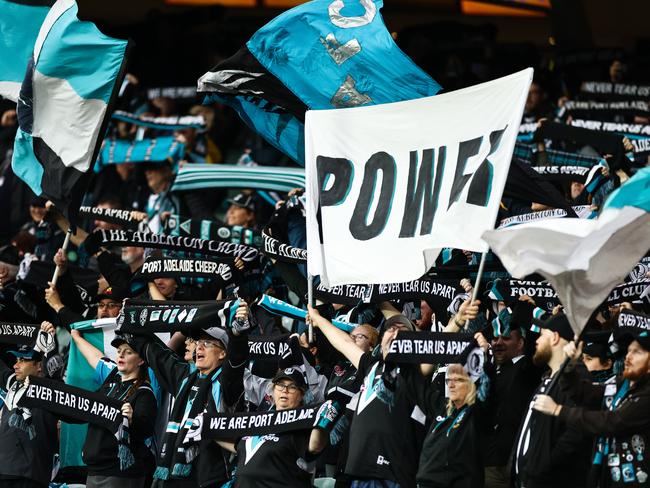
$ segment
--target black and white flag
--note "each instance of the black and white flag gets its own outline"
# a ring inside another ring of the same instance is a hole
[[[643,297],[650,286],[650,280],[640,281],[620,284],[613,289],[605,302],[607,306],[619,304],[625,302],[633,302],[642,300]]]

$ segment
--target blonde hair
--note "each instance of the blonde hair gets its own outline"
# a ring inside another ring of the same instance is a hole
[[[460,376],[466,380],[469,386],[469,390],[464,400],[464,405],[471,405],[475,404],[477,391],[476,386],[470,377],[461,364],[451,364],[447,366],[446,375],[446,379],[452,375],[456,375]],[[455,407],[452,401],[448,399],[447,408],[447,414],[450,415],[453,411]]]

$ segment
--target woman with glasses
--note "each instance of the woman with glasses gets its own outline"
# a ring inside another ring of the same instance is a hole
[[[415,389],[418,406],[432,422],[423,444],[416,478],[419,488],[482,488],[484,483],[481,458],[482,454],[479,412],[479,406],[476,402],[477,388],[461,364],[452,364],[447,367],[445,382],[448,393],[447,414],[445,418],[435,417],[435,406],[445,394],[425,377]]]
[[[157,413],[157,404],[153,388],[150,381],[147,367],[143,360],[126,342],[122,337],[116,336],[110,344],[117,349],[116,363],[105,357],[101,351],[85,339],[78,330],[72,329],[71,335],[78,349],[94,371],[96,384],[100,385],[98,392],[124,402],[122,413],[129,421],[129,450],[133,457],[131,466],[128,454],[119,448],[117,439],[113,433],[106,429],[90,423],[81,456],[88,467],[88,477],[86,483],[87,488],[120,487],[118,488],[139,488],[144,486],[146,480],[152,473],[155,465],[153,454],[145,442],[148,438],[152,437]]]
[[[244,436],[235,443],[219,442],[223,447],[237,453],[238,463],[235,478],[234,488],[303,488],[312,487],[309,460],[322,451],[327,442],[327,435],[320,429],[314,429],[259,436]],[[302,405],[307,386],[302,372],[296,368],[287,368],[278,372],[273,379],[271,392],[276,410],[296,409]]]

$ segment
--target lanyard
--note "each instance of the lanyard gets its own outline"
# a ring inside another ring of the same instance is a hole
[[[446,432],[446,436],[448,437],[451,431],[459,426],[465,416],[468,405],[464,405],[461,409],[456,412],[456,416],[454,420]],[[449,419],[452,416],[450,415],[444,419],[436,424],[431,433],[435,433],[437,429]]]

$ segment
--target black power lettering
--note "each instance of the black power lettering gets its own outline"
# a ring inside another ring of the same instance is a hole
[[[352,163],[348,159],[342,158],[334,158],[323,156],[318,156],[316,162],[318,183],[320,191],[320,204],[323,206],[332,206],[341,204],[345,199],[350,189],[354,171]],[[334,177],[334,181],[329,190],[324,189],[330,177]]]
[[[446,146],[442,146],[439,150],[434,183],[433,165],[434,149],[425,149],[422,154],[422,162],[418,171],[418,151],[410,151],[410,162],[407,192],[404,213],[399,237],[413,237],[420,217],[420,212],[423,207],[423,212],[420,235],[425,235],[431,232],[434,218],[438,205],[438,199],[440,191],[446,158]]]
[[[464,188],[473,174],[464,174],[464,172],[468,159],[478,153],[483,137],[483,136],[477,138],[460,142],[458,152],[457,163],[449,199],[448,208],[449,209],[453,203],[457,202]]]
[[[487,206],[490,196],[492,185],[494,170],[493,164],[488,159],[499,147],[502,137],[507,127],[503,129],[492,132],[489,137],[490,141],[490,150],[487,156],[476,171],[468,190],[467,203],[480,206]]]
[[[377,152],[370,157],[366,164],[359,196],[354,209],[349,226],[349,230],[354,238],[358,240],[369,240],[379,235],[383,230],[390,214],[395,189],[396,165],[394,158],[386,152]],[[375,213],[371,224],[367,223],[374,196],[375,188],[379,171],[382,171],[382,183]]]

